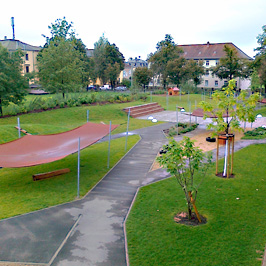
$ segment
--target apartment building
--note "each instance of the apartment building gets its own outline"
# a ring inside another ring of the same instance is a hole
[[[22,73],[24,74],[29,73],[35,71],[36,73],[37,69],[37,58],[36,58],[38,53],[41,49],[41,47],[33,46],[22,42],[18,40],[10,39],[3,39],[5,40],[0,40],[0,44],[11,52],[20,49],[22,50],[24,54],[23,58]]]
[[[208,89],[217,89],[222,87],[227,84],[228,80],[220,79],[216,76],[212,74],[210,68],[216,66],[219,62],[222,57],[225,57],[224,46],[225,45],[229,46],[235,49],[239,58],[242,59],[253,60],[251,58],[235,45],[232,43],[212,43],[208,42],[205,44],[200,44],[178,45],[184,52],[183,55],[186,59],[199,60],[203,60],[205,69],[205,75],[202,76],[202,83],[198,85],[198,87]],[[247,79],[235,78],[236,80],[237,89],[248,89],[251,80]]]

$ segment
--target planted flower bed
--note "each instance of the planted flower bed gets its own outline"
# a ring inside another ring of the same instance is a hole
[[[172,137],[178,135],[184,134],[191,131],[195,130],[197,128],[198,124],[192,123],[179,123],[174,126],[168,129],[164,130],[164,132],[168,137]],[[178,132],[177,130],[178,128]]]

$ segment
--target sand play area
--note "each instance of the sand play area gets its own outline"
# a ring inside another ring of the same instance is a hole
[[[207,142],[206,139],[207,137],[211,137],[212,135],[212,131],[206,131],[203,133],[201,133],[195,136],[191,137],[191,139],[195,141],[195,145],[197,146],[205,152],[212,150],[217,148],[217,142]],[[239,131],[235,132],[234,131],[235,137],[235,142],[240,140],[244,135],[244,133],[242,132],[237,132]],[[155,160],[152,166],[150,171],[152,171],[161,168],[158,162]],[[158,155],[159,156],[160,156],[159,152]],[[247,130],[249,130],[248,127]],[[186,136],[185,134],[184,136]]]

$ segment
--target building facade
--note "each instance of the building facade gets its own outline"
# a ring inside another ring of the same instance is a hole
[[[23,58],[22,72],[23,74],[30,73],[34,71],[37,72],[37,55],[41,49],[41,47],[33,46],[22,42],[18,40],[8,39],[4,39],[6,40],[0,40],[0,44],[11,52],[21,49],[24,54]]]
[[[201,76],[202,82],[197,87],[208,89],[212,89],[214,90],[226,86],[228,81],[224,79],[220,79],[216,76],[211,73],[211,68],[219,64],[220,59],[226,56],[224,49],[225,45],[235,49],[239,58],[241,59],[252,60],[252,58],[247,55],[240,49],[232,43],[211,43],[207,42],[206,44],[199,44],[181,45],[177,45],[184,51],[183,56],[187,59],[198,60],[203,60],[205,69],[205,75]],[[248,89],[250,85],[250,80],[248,79],[235,78],[236,82],[237,89]]]

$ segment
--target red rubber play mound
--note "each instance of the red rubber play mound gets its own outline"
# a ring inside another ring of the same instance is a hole
[[[0,145],[0,167],[7,167],[11,168],[37,165],[52,162],[63,158],[78,151],[78,138],[80,138],[80,149],[82,149],[93,144],[105,136],[109,133],[109,125],[92,123],[89,122],[84,125],[73,130],[58,134],[48,135],[27,135],[14,141]],[[112,125],[111,130],[113,130],[119,125]]]

